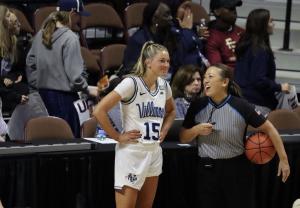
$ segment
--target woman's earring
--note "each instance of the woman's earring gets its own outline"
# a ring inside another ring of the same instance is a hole
[[[158,27],[158,23],[157,24],[156,22],[155,27]]]

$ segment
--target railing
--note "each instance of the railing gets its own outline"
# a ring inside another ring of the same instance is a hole
[[[285,26],[284,33],[283,44],[283,48],[280,50],[288,51],[293,50],[289,48],[290,34],[290,30],[291,14],[292,4],[292,0],[287,0],[286,11]]]

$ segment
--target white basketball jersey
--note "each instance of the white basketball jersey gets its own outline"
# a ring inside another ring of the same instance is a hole
[[[156,90],[151,92],[150,91],[144,82],[142,78],[130,76],[133,80],[135,88],[133,96],[128,101],[124,102],[122,100],[121,110],[122,108],[122,119],[123,127],[124,131],[135,130],[140,130],[142,137],[138,140],[142,143],[150,143],[159,142],[159,136],[165,114],[165,107],[167,96],[167,92],[169,85],[164,79],[160,78],[157,79]]]

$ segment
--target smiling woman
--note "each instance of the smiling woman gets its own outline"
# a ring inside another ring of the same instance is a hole
[[[3,110],[11,113],[19,103],[23,103],[27,102],[28,98],[27,96],[28,92],[28,86],[24,83],[23,74],[23,68],[17,65],[21,62],[19,57],[17,55],[18,50],[17,43],[17,36],[20,30],[20,24],[15,14],[10,11],[6,6],[0,4],[0,69],[0,95],[2,98],[3,106]]]
[[[180,134],[180,138],[182,142],[189,142],[197,138],[199,161],[198,167],[199,175],[198,185],[199,189],[199,207],[208,207],[212,208],[223,207],[225,202],[225,207],[236,208],[248,208],[252,207],[251,203],[244,204],[247,199],[251,198],[252,190],[252,173],[250,161],[247,160],[244,154],[244,145],[245,133],[248,124],[255,127],[269,135],[279,156],[280,160],[278,167],[279,172],[282,176],[282,181],[285,182],[289,176],[290,170],[286,153],[280,137],[278,133],[271,123],[262,115],[256,112],[253,106],[243,99],[239,97],[239,89],[232,79],[229,67],[221,64],[217,64],[208,68],[204,77],[204,88],[206,96],[191,103],[184,121]]]
[[[164,139],[175,117],[175,108],[171,90],[169,84],[162,77],[167,75],[170,65],[170,59],[168,51],[164,46],[151,42],[146,42],[143,46],[137,62],[134,67],[134,73],[126,78],[110,93],[102,99],[95,109],[94,114],[102,127],[106,131],[109,136],[117,141],[115,159],[115,195],[117,207],[152,207],[158,183],[158,177],[162,171],[162,152],[160,144]],[[121,100],[122,121],[124,130],[122,133],[115,130],[109,120],[107,113]]]

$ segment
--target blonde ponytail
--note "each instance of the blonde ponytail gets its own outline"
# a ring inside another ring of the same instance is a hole
[[[56,29],[56,23],[59,22],[64,25],[68,25],[69,23],[69,13],[67,12],[59,11],[55,11],[50,14],[43,24],[42,29],[42,42],[48,49],[52,49],[52,36],[54,32]]]
[[[159,44],[157,44],[152,41],[147,41],[149,42],[145,42],[141,50],[140,55],[137,62],[133,68],[133,75],[139,76],[140,77],[144,75],[147,69],[146,65],[145,64],[146,59],[151,58],[152,58],[159,52],[164,51],[168,51],[165,47]]]

